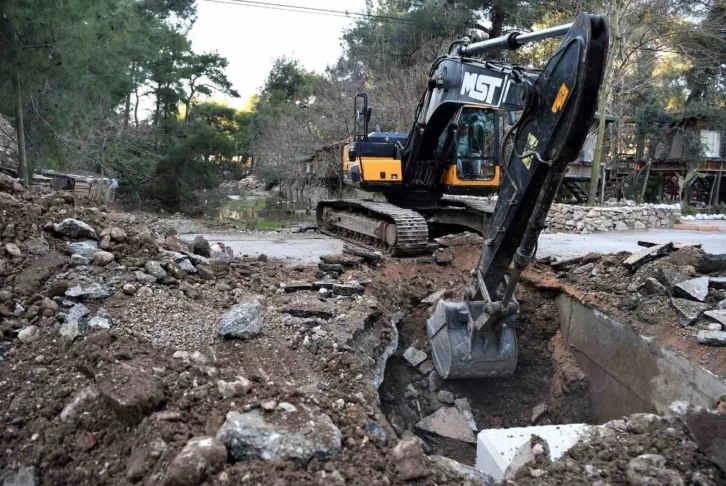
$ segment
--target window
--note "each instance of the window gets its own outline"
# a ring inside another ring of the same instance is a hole
[[[720,152],[721,142],[721,133],[716,131],[710,130],[701,130],[701,141],[703,148],[704,156],[708,158],[720,158],[721,154]]]
[[[494,163],[497,149],[495,111],[479,108],[463,108],[458,122],[459,126],[456,143],[456,151],[457,177],[462,180],[491,180],[494,176]]]

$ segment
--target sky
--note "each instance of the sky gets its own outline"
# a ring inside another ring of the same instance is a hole
[[[227,99],[230,105],[241,109],[263,84],[275,59],[284,56],[297,58],[306,69],[322,72],[328,64],[333,64],[342,52],[340,37],[343,29],[353,23],[347,18],[254,7],[235,4],[233,0],[219,0],[227,3],[215,3],[205,0],[197,0],[198,17],[190,35],[193,51],[198,52],[216,51],[230,62],[226,74],[242,97],[238,99]],[[354,12],[362,12],[365,7],[365,0],[256,0],[261,2]],[[211,98],[220,99],[221,95],[217,94]]]

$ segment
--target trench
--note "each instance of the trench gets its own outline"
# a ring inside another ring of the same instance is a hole
[[[445,456],[473,467],[476,461],[476,444],[430,433],[416,426],[418,422],[443,407],[453,406],[438,399],[440,390],[451,392],[456,399],[466,398],[473,414],[477,432],[483,429],[565,424],[599,424],[634,413],[647,412],[666,414],[673,401],[684,401],[702,406],[710,406],[726,392],[726,382],[679,355],[661,347],[604,313],[588,308],[572,297],[522,283],[517,294],[522,310],[517,322],[519,357],[514,376],[507,378],[438,381],[432,378],[427,365],[411,366],[402,354],[410,345],[424,351],[431,356],[424,330],[429,308],[409,307],[399,326],[399,346],[386,365],[384,379],[379,389],[381,407],[389,422],[399,435],[414,434],[422,439],[427,453]]]

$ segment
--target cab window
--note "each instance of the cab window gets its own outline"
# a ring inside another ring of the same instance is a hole
[[[478,108],[463,108],[458,123],[458,130],[454,153],[456,158],[457,176],[460,180],[492,180],[495,174],[495,165],[497,146],[495,116],[495,111]]]

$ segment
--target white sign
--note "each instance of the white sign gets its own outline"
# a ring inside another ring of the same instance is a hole
[[[468,72],[465,71],[460,94],[465,95],[477,100],[488,104],[492,104],[496,88],[501,88],[503,83],[503,79],[487,75]]]

